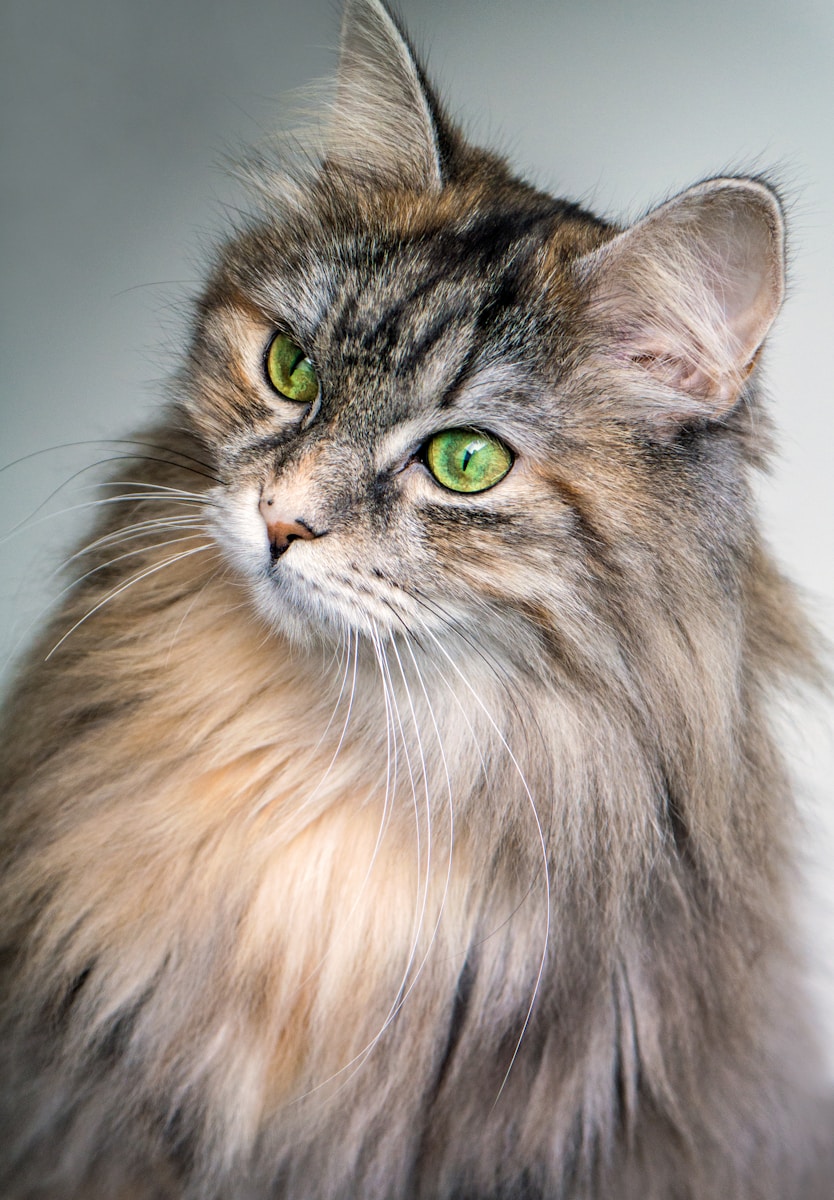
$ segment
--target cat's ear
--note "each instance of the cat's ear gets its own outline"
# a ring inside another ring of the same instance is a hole
[[[437,191],[443,185],[441,120],[436,101],[407,38],[381,0],[345,0],[337,89],[327,137],[327,161],[339,168],[395,186]]]
[[[778,198],[769,187],[754,179],[722,178],[699,184],[652,211],[647,217],[613,238],[584,260],[580,269],[590,287],[591,307],[604,333],[608,355],[644,374],[647,384],[659,383],[657,415],[671,420],[721,416],[735,404],[781,302],[784,289],[784,225]]]

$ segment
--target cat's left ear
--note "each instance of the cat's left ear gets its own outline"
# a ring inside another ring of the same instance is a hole
[[[444,144],[448,136],[434,95],[413,50],[388,8],[379,0],[345,0],[336,95],[328,131],[326,160],[337,167],[393,187],[419,190],[439,190],[443,183]]]
[[[782,300],[784,289],[784,222],[777,196],[768,186],[754,179],[720,178],[697,185],[658,208],[580,262],[580,272],[589,291],[594,324],[603,335],[606,355],[644,378],[649,406],[654,392],[655,416],[667,420],[687,420],[695,416],[720,417],[736,403]]]

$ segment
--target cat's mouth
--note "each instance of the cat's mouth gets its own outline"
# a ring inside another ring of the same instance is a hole
[[[341,636],[348,632],[362,632],[373,638],[393,632],[413,630],[420,618],[419,608],[410,595],[379,570],[368,572],[358,563],[333,563],[334,554],[328,554],[328,563],[316,558],[319,547],[290,545],[276,555],[270,549],[270,560],[264,569],[261,586],[256,587],[256,600],[260,611],[275,627],[284,630],[288,611],[310,629]]]
[[[218,495],[210,516],[215,539],[235,574],[246,584],[257,612],[271,629],[307,646],[313,638],[335,643],[358,632],[373,640],[404,636],[415,640],[444,638],[448,631],[465,622],[456,602],[449,595],[438,596],[427,584],[425,563],[418,572],[403,541],[386,542],[384,553],[356,527],[333,527],[327,521],[292,517],[272,520],[272,508],[257,487],[252,485]],[[409,579],[401,578],[404,563],[408,563]]]

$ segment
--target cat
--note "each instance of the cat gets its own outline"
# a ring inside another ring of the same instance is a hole
[[[135,459],[103,492],[102,518],[80,557],[84,571],[23,666],[7,710],[2,755],[2,1195],[10,1200],[227,1200],[376,1198],[482,1200],[778,1200],[826,1194],[813,1178],[821,1087],[791,948],[790,888],[793,800],[767,714],[778,686],[818,676],[813,633],[757,531],[750,481],[770,450],[758,389],[760,351],[783,298],[784,221],[778,194],[760,177],[706,179],[624,229],[519,181],[500,157],[470,145],[445,114],[402,28],[380,0],[346,0],[335,98],[321,150],[251,158],[260,209],[217,254],[165,421],[135,442]]]

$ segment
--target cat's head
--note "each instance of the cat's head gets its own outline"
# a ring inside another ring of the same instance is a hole
[[[623,230],[515,180],[500,159],[469,146],[444,115],[404,36],[379,0],[347,0],[336,99],[325,143],[315,163],[285,165],[263,182],[269,197],[258,220],[226,247],[203,301],[188,367],[187,413],[228,481],[218,494],[217,537],[273,627],[304,635],[312,630],[439,634],[452,624],[527,656],[534,641],[569,659],[615,641],[623,620],[639,620],[641,592],[679,606],[684,591],[730,591],[747,532],[744,464],[756,448],[749,376],[783,293],[783,236],[780,206],[768,185],[749,178],[722,178],[699,184]]]

